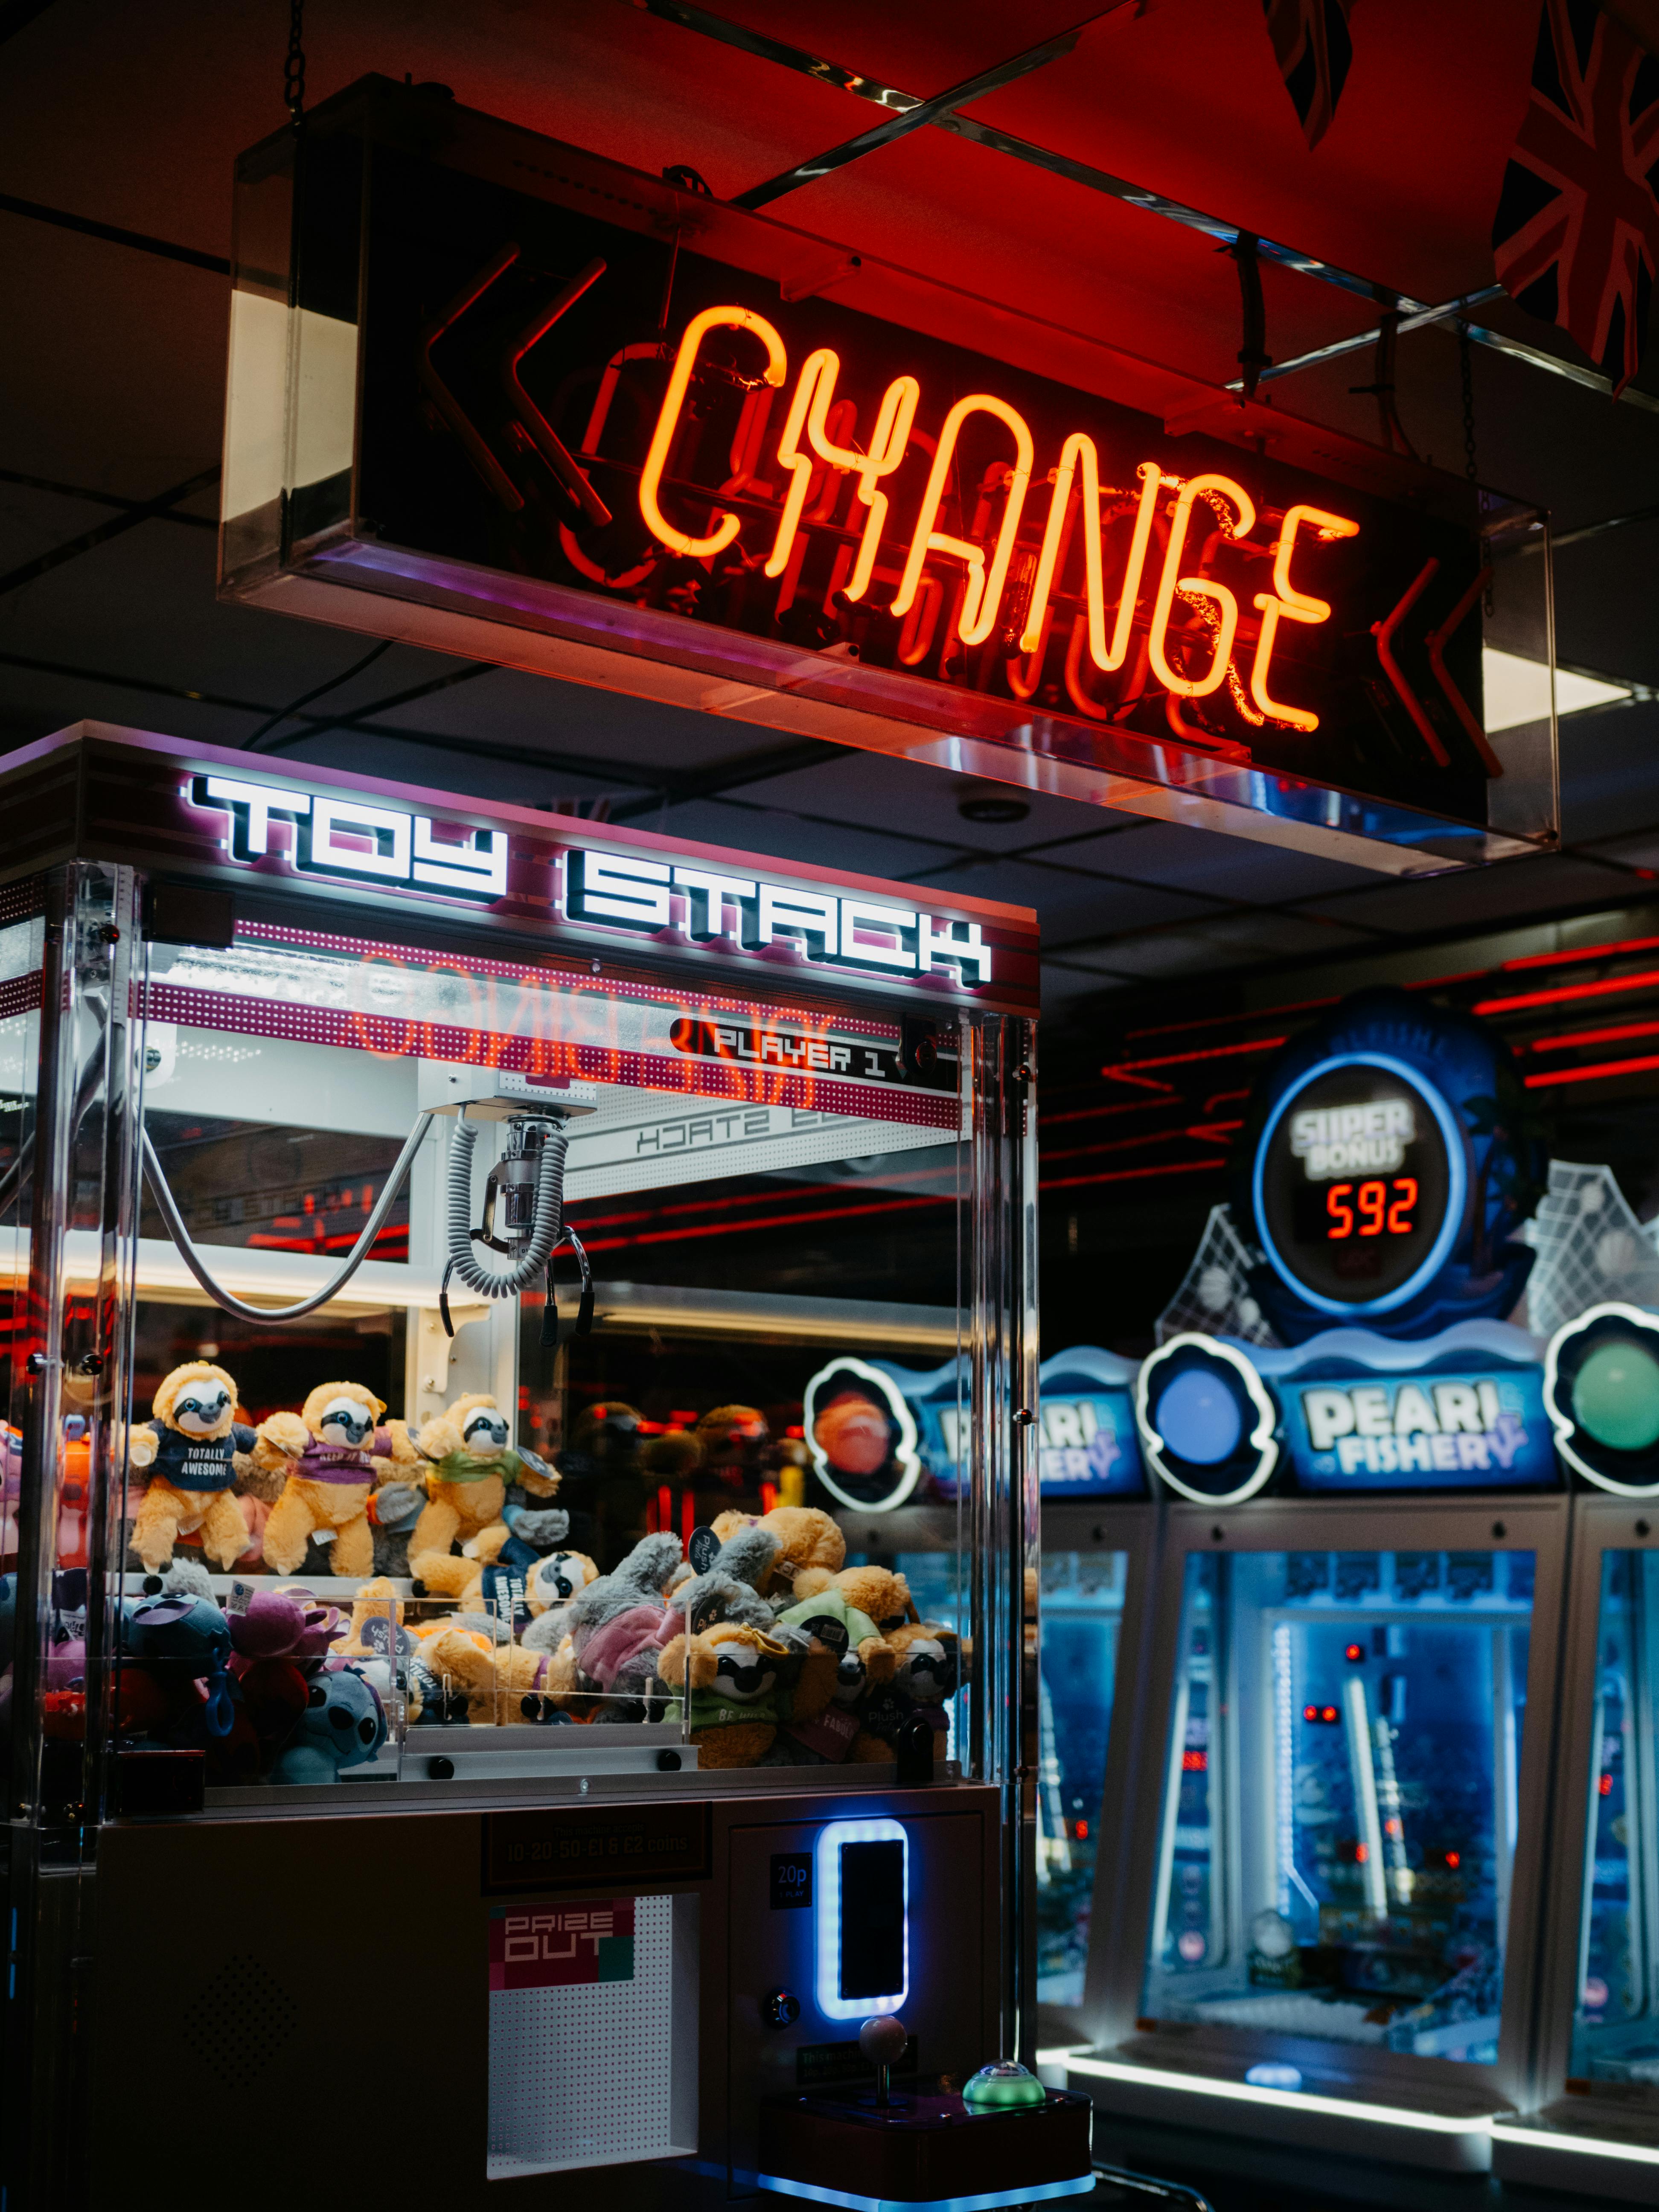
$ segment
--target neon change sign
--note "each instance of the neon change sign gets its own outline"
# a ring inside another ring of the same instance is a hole
[[[1074,665],[1082,650],[1103,674],[1125,666],[1139,611],[1145,620],[1145,653],[1152,677],[1174,698],[1202,699],[1226,686],[1244,722],[1314,732],[1318,714],[1272,696],[1273,662],[1283,622],[1311,626],[1329,622],[1332,605],[1293,581],[1291,568],[1303,533],[1327,542],[1358,535],[1359,523],[1320,506],[1292,501],[1271,543],[1252,550],[1272,555],[1271,587],[1250,597],[1260,619],[1245,679],[1234,656],[1242,620],[1238,593],[1206,569],[1218,539],[1242,544],[1257,526],[1256,501],[1235,477],[1212,470],[1182,478],[1143,460],[1133,495],[1109,488],[1103,515],[1100,453],[1094,438],[1080,431],[1067,435],[1047,478],[1051,489],[1040,548],[1018,595],[1018,648],[1030,665],[1048,644],[1057,575],[1080,514],[1084,602],[1068,659],[1068,685],[1079,705]],[[955,401],[929,445],[933,458],[888,611],[902,619],[915,614],[930,556],[963,564],[947,625],[964,647],[982,647],[1000,627],[1035,465],[1034,434],[1017,408],[983,392]],[[828,471],[851,477],[863,515],[839,591],[850,605],[864,600],[873,580],[891,503],[883,487],[909,451],[922,391],[915,375],[896,377],[880,397],[867,451],[831,434],[831,419],[849,420],[850,403],[834,399],[842,366],[834,349],[818,348],[801,365],[774,457],[788,483],[763,569],[767,578],[787,577],[797,554],[807,501]],[[764,363],[750,389],[739,442],[761,441],[771,392],[786,382],[788,353],[769,320],[740,306],[718,305],[691,317],[681,339],[639,480],[638,509],[653,539],[684,557],[711,561],[738,543],[742,520],[726,509],[700,535],[677,526],[660,504],[665,473],[683,419],[701,347],[713,331],[745,331],[763,349]],[[964,428],[974,416],[988,416],[1006,430],[1013,448],[1004,466],[987,468],[971,532],[964,536],[939,526]],[[1133,519],[1121,574],[1109,599],[1102,527],[1127,506]],[[1148,554],[1161,509],[1167,519],[1154,578]],[[1195,619],[1208,640],[1196,660],[1186,651]]]

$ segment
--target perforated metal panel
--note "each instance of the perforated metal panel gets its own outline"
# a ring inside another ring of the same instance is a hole
[[[685,2125],[694,2098],[696,2061],[694,2013],[683,2000],[696,1982],[696,1936],[680,1945],[677,1972],[676,1898],[659,1896],[633,1899],[632,1961],[628,1977],[536,1987],[490,1989],[489,2001],[488,2176],[492,2179],[572,2168],[620,2164],[689,2154],[696,2148],[695,2130]]]

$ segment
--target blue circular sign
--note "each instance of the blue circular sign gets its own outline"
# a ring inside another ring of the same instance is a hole
[[[1408,1304],[1440,1273],[1462,1235],[1468,1192],[1466,1139],[1454,1107],[1421,1070],[1384,1051],[1350,1050],[1322,1058],[1297,1075],[1273,1102],[1257,1140],[1252,1171],[1253,1210],[1262,1250],[1273,1272],[1296,1297],[1321,1315],[1364,1321]]]

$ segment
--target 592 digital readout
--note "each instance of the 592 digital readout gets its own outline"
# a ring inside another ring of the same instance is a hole
[[[1419,1182],[1413,1176],[1400,1176],[1387,1181],[1378,1178],[1355,1182],[1334,1182],[1327,1191],[1326,1211],[1331,1223],[1325,1232],[1328,1241],[1340,1241],[1350,1237],[1409,1237],[1416,1227],[1412,1217],[1419,1198]]]

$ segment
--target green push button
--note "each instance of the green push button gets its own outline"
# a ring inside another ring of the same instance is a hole
[[[1641,1344],[1627,1339],[1604,1340],[1589,1353],[1572,1383],[1572,1408],[1577,1419],[1596,1442],[1609,1449],[1626,1452],[1645,1451],[1659,1443],[1659,1361]]]
[[[983,2066],[969,2078],[962,2093],[964,2104],[971,2112],[985,2112],[1046,2105],[1047,2094],[1041,2081],[1016,2061],[1000,2061]]]

